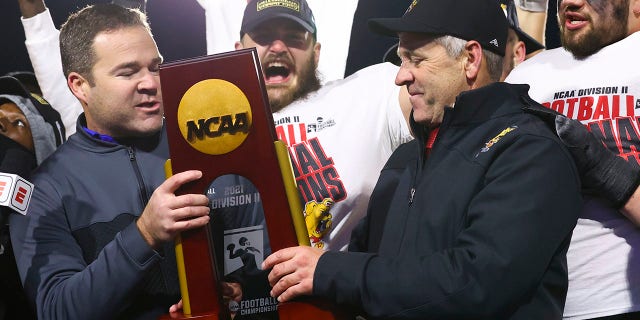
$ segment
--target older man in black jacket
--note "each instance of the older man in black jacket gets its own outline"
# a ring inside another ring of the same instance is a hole
[[[543,108],[527,96],[528,86],[499,83],[508,25],[503,13],[494,0],[423,0],[413,2],[402,18],[372,20],[370,26],[375,32],[400,36],[398,54],[402,63],[395,84],[407,86],[413,107],[412,124],[416,140],[398,149],[392,157],[391,170],[383,171],[371,200],[368,221],[355,237],[368,236],[370,241],[380,241],[376,252],[322,252],[306,247],[287,248],[274,253],[264,261],[263,267],[271,269],[272,295],[284,302],[301,295],[320,296],[364,312],[371,319],[561,319],[567,287],[566,250],[581,204],[579,177],[570,154],[546,124],[522,109]],[[379,235],[374,232],[376,224],[384,224]],[[368,241],[354,241],[366,247]]]

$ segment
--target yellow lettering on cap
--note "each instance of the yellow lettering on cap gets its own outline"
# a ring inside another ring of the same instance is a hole
[[[257,6],[257,11],[259,11],[272,7],[282,7],[293,10],[297,12],[301,11],[300,10],[299,2],[287,0],[264,0],[262,1],[258,1]]]

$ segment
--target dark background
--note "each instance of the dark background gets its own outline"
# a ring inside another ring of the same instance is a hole
[[[195,0],[147,0],[147,15],[160,51],[167,62],[206,54],[205,23],[204,11]],[[393,17],[403,15],[411,0],[361,0],[355,13],[350,50],[347,64],[346,73],[350,74],[363,67],[381,61],[385,52],[396,40],[375,35],[367,31],[366,20],[372,17]],[[2,45],[0,52],[0,75],[13,71],[32,70],[24,42],[24,33],[20,19],[19,7],[16,0],[0,0],[0,38]],[[58,28],[66,19],[69,14],[91,3],[108,2],[107,0],[48,0],[47,5],[52,14],[54,22]],[[549,7],[549,18],[547,22],[547,48],[554,48],[559,46],[557,30],[555,1],[551,0]]]
[[[195,0],[148,0],[147,7],[147,13],[149,21],[160,51],[163,55],[166,61],[170,61],[202,55],[206,54],[205,25],[204,11]],[[1,0],[0,5],[0,37],[2,45],[0,52],[0,75],[11,71],[26,70],[32,70],[24,43],[25,37],[20,18],[20,11],[16,0]],[[108,2],[100,0],[51,0],[45,3],[52,14],[55,25],[59,28],[70,13],[91,3]]]

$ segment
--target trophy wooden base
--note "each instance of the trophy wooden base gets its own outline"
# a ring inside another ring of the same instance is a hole
[[[332,304],[316,298],[310,299],[305,298],[294,301],[279,303],[278,310],[279,320],[298,320],[302,319],[309,320],[325,320],[329,319],[336,320],[342,320],[353,319],[353,315],[337,308]]]

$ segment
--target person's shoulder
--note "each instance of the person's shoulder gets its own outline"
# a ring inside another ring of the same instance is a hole
[[[571,54],[561,47],[556,49],[545,50],[524,61],[513,69],[506,78],[504,82],[515,83],[526,83],[531,79],[533,74],[542,74],[543,70],[556,68],[554,66],[563,61],[572,60]]]
[[[389,158],[384,166],[384,170],[393,169],[401,169],[405,168],[408,163],[413,160],[418,158],[418,153],[421,149],[420,142],[416,139],[404,143],[397,147],[393,152]]]
[[[636,31],[625,38],[626,39],[630,42],[632,42],[636,44],[640,44],[640,31]]]
[[[289,106],[312,103],[316,101],[324,101],[327,99],[337,99],[344,100],[345,96],[354,97],[361,99],[370,101],[374,97],[385,97],[392,94],[395,95],[399,89],[395,84],[394,80],[398,70],[398,67],[390,63],[379,63],[362,69],[346,78],[334,80],[327,83],[315,92],[310,94],[307,98],[296,101]]]
[[[522,62],[521,65],[527,66],[532,64],[536,64],[542,62],[559,59],[566,58],[572,58],[571,53],[566,50],[562,47],[545,50]]]
[[[59,175],[64,176],[69,170],[74,171],[74,163],[78,162],[83,158],[80,154],[81,150],[78,146],[74,137],[78,134],[74,134],[66,141],[62,144],[37,167],[32,176],[34,180],[46,178],[51,176],[55,177]]]
[[[331,81],[326,84],[325,87],[337,86],[356,81],[366,80],[368,81],[375,80],[370,77],[374,76],[378,78],[384,77],[386,79],[385,75],[392,75],[394,78],[399,68],[399,67],[388,62],[384,62],[371,65],[363,68],[345,78]]]
[[[513,121],[518,128],[516,135],[520,139],[543,140],[548,141],[557,146],[562,148],[562,144],[555,132],[548,122],[546,122],[540,117],[524,110],[524,107],[533,108],[545,108],[545,107],[534,102],[534,104],[528,105],[523,105],[520,113],[514,115]]]
[[[366,90],[367,94],[376,94],[376,90],[386,88],[396,88],[395,80],[399,67],[389,63],[381,63],[372,65],[366,67],[343,79],[331,81],[323,86],[319,93],[327,92],[332,90],[349,89],[359,89],[358,92],[362,92],[362,90]]]
[[[625,46],[632,46],[636,48],[640,45],[640,31],[635,31],[637,32],[632,33],[626,37],[617,42],[612,44],[611,46],[614,46],[618,44],[621,44]]]
[[[516,135],[523,135],[532,134],[538,136],[550,138],[554,139],[557,138],[554,132],[541,117],[530,111],[531,109],[546,110],[548,109],[530,97],[528,93],[529,85],[525,84],[514,84],[504,83],[497,87],[504,90],[505,103],[500,113],[506,117],[504,120],[497,121],[498,124],[507,125],[511,125],[519,130],[513,130]]]
[[[389,62],[382,62],[384,63],[379,63],[368,66],[363,68],[352,75],[350,77],[356,76],[357,75],[362,77],[363,76],[385,74],[392,74],[395,76],[399,69],[399,67]]]
[[[592,60],[596,58],[606,61],[613,59],[619,59],[625,62],[627,62],[629,58],[629,52],[637,52],[640,48],[640,31],[637,31],[618,41],[610,44],[606,46],[591,56]]]
[[[524,111],[515,113],[509,115],[504,119],[493,124],[492,128],[493,136],[488,140],[481,151],[498,156],[505,154],[535,155],[536,160],[541,160],[541,156],[548,158],[557,158],[564,159],[568,161],[573,161],[566,148],[555,133],[548,124],[536,115],[528,113]],[[478,158],[479,162],[483,158]]]

